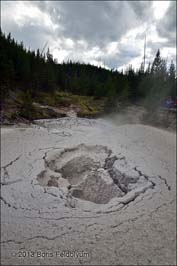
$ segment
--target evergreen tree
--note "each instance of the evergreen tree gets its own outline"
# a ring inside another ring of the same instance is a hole
[[[175,66],[172,60],[170,66],[169,70],[169,74],[168,72],[169,76],[168,80],[169,84],[169,93],[173,98],[174,100],[176,96],[176,81],[175,77],[176,73]]]
[[[151,63],[149,61],[148,66],[146,71],[147,72],[145,73],[149,75],[151,72]]]
[[[162,60],[160,55],[160,51],[159,48],[156,54],[156,56],[152,64],[151,71],[152,74],[155,74],[159,73],[160,69],[161,61]]]
[[[143,64],[141,65],[139,70],[135,72],[132,66],[129,66],[124,73],[114,69],[110,70],[82,63],[69,61],[59,64],[53,60],[53,56],[48,48],[46,55],[40,53],[39,49],[35,52],[25,48],[22,42],[19,44],[13,39],[10,33],[6,36],[0,29],[0,77],[2,96],[3,101],[8,97],[9,91],[13,90],[30,91],[30,97],[28,91],[26,97],[30,103],[30,98],[37,97],[40,93],[45,91],[50,93],[56,90],[62,90],[74,93],[74,94],[87,95],[97,97],[108,97],[110,105],[112,104],[121,98],[133,102],[139,99],[144,98],[151,99],[150,101],[158,102],[167,95],[172,95],[174,98],[176,94],[175,87],[176,83],[175,74],[175,67],[173,61],[168,72],[166,61],[160,56],[160,50],[158,50],[152,64],[149,63],[147,70],[144,72]]]
[[[169,88],[167,80],[168,75],[167,74],[167,67],[166,62],[160,55],[160,50],[158,49],[151,68],[151,72],[149,74],[149,69],[145,76],[142,80],[140,84],[140,89],[141,93],[145,100],[146,106],[151,109],[154,109],[161,105],[164,100],[168,94],[169,92]]]

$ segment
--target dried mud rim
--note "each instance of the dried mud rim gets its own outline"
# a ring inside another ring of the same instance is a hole
[[[88,146],[84,144],[81,144],[76,147],[71,148],[67,148],[58,153],[55,153],[50,156],[46,156],[45,161],[45,171],[42,171],[37,177],[40,184],[44,186],[51,186],[58,187],[76,198],[98,204],[108,204],[112,198],[125,198],[126,194],[132,192],[132,184],[136,184],[139,180],[139,176],[135,177],[126,175],[120,172],[114,165],[115,161],[119,160],[118,156],[112,155],[112,151],[105,146],[97,145]]]
[[[86,127],[89,126],[93,126],[97,123],[93,119],[91,120],[87,118],[75,117],[62,117],[64,118],[54,119],[45,119],[35,120],[35,123],[38,124],[38,125],[48,129],[49,131],[52,130],[58,130],[58,128],[63,129],[69,129],[74,126],[75,127],[82,126]]]

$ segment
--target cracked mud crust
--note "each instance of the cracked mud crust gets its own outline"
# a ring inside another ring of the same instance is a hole
[[[146,265],[176,265],[176,240],[175,236],[176,224],[176,204],[175,143],[176,135],[151,127],[140,125],[129,125],[117,126],[103,119],[93,120],[74,118],[61,118],[63,119],[37,121],[36,125],[23,130],[16,128],[6,130],[2,129],[1,140],[2,144],[1,175],[1,265],[8,265]],[[55,256],[56,252],[65,250],[81,252],[82,251],[88,252],[89,257],[61,257]],[[19,258],[19,252],[34,252],[34,257],[27,256]],[[44,258],[36,256],[37,252],[43,252]],[[52,257],[46,255],[52,253]]]
[[[121,203],[126,204],[129,194],[130,196],[129,202],[133,200],[141,193],[143,193],[149,188],[154,189],[155,183],[151,181],[149,177],[137,170],[135,166],[134,170],[137,172],[137,176],[131,176],[127,175],[114,166],[115,161],[122,160],[125,164],[126,160],[125,157],[118,157],[112,154],[112,150],[105,146],[97,145],[88,146],[84,144],[81,144],[76,147],[70,148],[66,148],[59,152],[55,152],[49,156],[44,156],[45,169],[37,175],[37,179],[42,186],[50,186],[57,187],[66,194],[66,198],[70,193],[70,196],[99,204],[106,204],[113,198],[117,198],[117,203],[122,196]],[[126,170],[131,167],[126,162]],[[75,207],[77,207],[77,201],[75,201]],[[126,197],[123,196],[128,193]],[[129,193],[131,191],[134,193]]]

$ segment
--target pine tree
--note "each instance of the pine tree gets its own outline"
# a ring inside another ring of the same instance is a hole
[[[149,89],[148,98],[147,98],[149,103],[151,103],[152,108],[155,108],[161,104],[169,93],[169,88],[167,80],[168,75],[167,71],[167,67],[166,60],[162,59],[160,55],[160,50],[158,49],[154,60],[151,69],[151,73],[149,78],[149,82],[151,85],[151,87]]]
[[[7,36],[0,30],[0,70],[1,74],[0,78],[2,93],[3,97],[8,97],[8,92],[17,88],[18,90],[31,90],[31,97],[36,97],[43,92],[49,93],[54,90],[63,90],[77,94],[98,97],[108,97],[111,104],[117,101],[117,98],[121,97],[132,102],[135,101],[141,97],[146,97],[151,99],[151,106],[153,101],[157,102],[167,95],[175,96],[175,85],[176,81],[175,76],[175,67],[172,61],[169,71],[167,71],[167,64],[160,54],[160,50],[158,50],[151,66],[150,62],[145,74],[143,63],[136,73],[131,65],[126,69],[125,73],[117,71],[113,69],[109,70],[87,64],[69,61],[59,64],[53,60],[53,56],[48,48],[46,55],[40,53],[39,49],[35,52],[25,48],[22,42],[19,44],[12,38],[10,32]],[[29,95],[27,97],[30,103]]]
[[[168,72],[169,76],[168,80],[169,84],[169,92],[171,96],[175,99],[176,95],[176,81],[175,77],[176,73],[175,66],[172,60],[170,66],[169,70],[169,74]]]
[[[156,54],[156,56],[153,62],[151,69],[151,73],[154,74],[158,73],[160,69],[161,61],[160,51],[159,48]]]
[[[151,72],[151,63],[149,62],[146,72],[146,74],[150,74]]]
[[[170,65],[169,72],[169,77],[171,80],[175,80],[175,66],[172,60]]]

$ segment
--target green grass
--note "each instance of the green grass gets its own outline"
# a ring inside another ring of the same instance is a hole
[[[87,96],[75,95],[67,92],[61,91],[56,91],[52,93],[41,92],[34,98],[33,98],[30,106],[28,109],[28,100],[24,96],[22,92],[18,91],[15,92],[11,92],[9,96],[6,101],[6,103],[3,110],[8,120],[12,121],[18,119],[18,117],[22,117],[33,120],[33,119],[37,119],[54,118],[58,116],[54,111],[42,108],[32,103],[35,102],[44,105],[59,108],[66,110],[72,108],[77,110],[77,116],[82,117],[92,118],[97,117],[103,113],[105,106],[106,98],[97,99],[91,96]],[[24,99],[26,99],[26,108],[24,108]]]
[[[93,117],[97,116],[102,113],[103,113],[104,109],[105,98],[95,100],[93,96],[88,96],[74,95],[70,93],[61,91],[57,91],[52,94],[46,93],[41,93],[36,101],[37,101],[42,104],[60,108],[61,107],[69,107],[72,105],[78,108],[79,110],[78,115],[82,117]]]

